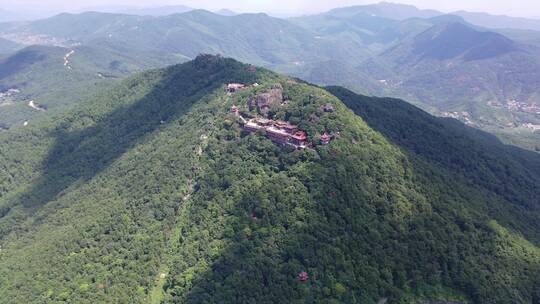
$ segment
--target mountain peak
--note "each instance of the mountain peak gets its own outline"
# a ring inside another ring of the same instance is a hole
[[[423,10],[411,5],[388,2],[381,2],[376,4],[362,5],[340,8],[331,10],[328,14],[339,16],[351,16],[361,12],[367,14],[390,19],[397,20],[403,20],[411,18],[428,18],[444,14],[433,10]]]
[[[477,60],[486,59],[502,55],[516,50],[515,43],[511,40],[500,34],[492,32],[481,32],[461,22],[451,21],[437,24],[419,35],[415,38],[414,47],[414,53],[426,58],[430,58],[440,60],[452,59],[460,56],[466,60]]]

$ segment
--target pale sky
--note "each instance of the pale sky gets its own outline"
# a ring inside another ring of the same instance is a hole
[[[184,5],[196,8],[202,8],[210,10],[215,10],[225,8],[240,12],[258,12],[283,13],[299,15],[309,13],[321,12],[337,7],[374,3],[379,1],[367,0],[237,0],[233,1],[223,0],[155,0],[151,1],[145,0],[0,0],[0,9],[15,11],[27,10],[44,11],[76,11],[91,7],[137,6],[142,7],[166,5]],[[450,12],[458,10],[477,11],[515,16],[536,17],[540,16],[540,0],[417,0],[386,0],[392,2],[411,4],[423,9],[434,9],[446,12]]]

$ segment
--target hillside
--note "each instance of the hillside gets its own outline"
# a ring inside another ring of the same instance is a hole
[[[377,78],[385,79],[392,91],[390,95],[407,97],[411,100],[436,108],[440,114],[457,118],[468,124],[501,134],[504,129],[510,131],[524,129],[528,124],[535,125],[539,124],[537,96],[537,83],[540,77],[537,72],[540,62],[539,49],[534,46],[526,46],[515,42],[499,34],[475,30],[461,23],[443,23],[435,26],[413,38],[403,42],[380,55],[379,62],[366,62],[363,67]],[[382,61],[385,67],[390,73],[379,67]]]
[[[462,17],[469,22],[479,26],[495,29],[510,29],[533,30],[540,31],[540,19],[513,17],[501,15],[494,15],[483,13],[475,12],[459,11],[451,13],[454,15],[458,15]]]
[[[379,2],[381,3],[367,5],[353,6],[334,9],[328,12],[327,14],[339,17],[350,17],[359,13],[369,14],[370,15],[399,21],[414,18],[431,18],[444,14],[434,10],[424,10],[416,8],[415,6],[388,2]]]
[[[154,68],[193,59],[200,53],[220,54],[322,85],[341,85],[365,94],[403,98],[436,115],[453,117],[473,126],[496,134],[507,142],[534,150],[540,150],[538,90],[540,47],[535,33],[511,30],[499,31],[507,36],[472,25],[459,16],[442,15],[409,7],[383,3],[383,4],[340,9],[317,15],[283,20],[262,14],[243,14],[227,16],[199,10],[165,16],[142,16],[98,13],[64,14],[36,22],[0,25],[0,36],[22,44],[37,43],[72,48],[76,46],[89,48],[100,54],[100,58],[88,58],[94,62],[112,62],[106,56],[128,57],[114,60],[145,68]],[[124,69],[126,75],[136,69]]]
[[[3,55],[10,53],[18,49],[20,46],[16,43],[12,41],[0,38],[0,57]]]
[[[327,90],[228,59],[205,55],[184,64],[136,75],[83,103],[78,108],[37,125],[0,134],[0,292],[0,303],[38,303],[45,302],[102,303],[119,302],[142,303],[230,303],[323,302],[374,303],[387,298],[389,303],[425,303],[429,300],[451,300],[462,303],[536,303],[539,299],[540,252],[538,155],[501,148],[459,124],[453,127],[401,102],[395,114],[383,108],[392,104],[334,88]],[[306,132],[309,148],[281,147],[268,139],[269,131],[246,132],[242,120],[230,111],[234,104],[245,117],[266,115],[270,118],[285,120]],[[251,86],[229,95],[224,91],[227,83],[244,83]],[[331,134],[328,145],[322,144],[325,133]],[[340,99],[356,112],[356,116]]]
[[[45,116],[49,116],[58,111],[62,111],[68,107],[75,106],[99,90],[111,85],[120,79],[135,72],[152,67],[161,66],[181,61],[170,56],[162,56],[158,53],[150,54],[133,52],[125,53],[114,50],[105,43],[95,47],[79,46],[68,47],[48,46],[29,46],[15,52],[0,60],[0,115],[0,124],[7,127],[22,125],[24,121],[32,122]],[[28,105],[32,100],[39,108]]]
[[[12,32],[23,32],[50,36],[65,40],[79,42],[89,46],[98,41],[106,40],[108,44],[118,49],[136,52],[141,50],[162,52],[185,58],[193,58],[200,53],[219,53],[261,65],[272,65],[276,67],[290,68],[299,63],[331,58],[337,54],[344,53],[341,57],[356,58],[362,54],[358,49],[354,50],[359,55],[355,55],[346,41],[334,40],[333,44],[317,39],[313,33],[281,19],[271,17],[264,14],[245,14],[229,16],[220,15],[203,10],[195,10],[186,13],[155,17],[90,12],[81,14],[64,14],[11,29]]]
[[[413,18],[419,18],[426,19],[445,15],[445,13],[439,11],[426,9],[420,9],[415,6],[389,2],[381,2],[376,4],[353,6],[338,8],[330,11],[328,14],[340,17],[349,17],[358,13],[362,13],[394,20],[401,21]],[[493,29],[503,29],[540,30],[540,20],[531,18],[514,17],[502,15],[494,15],[486,13],[464,11],[462,10],[449,13],[451,15],[460,16],[467,22],[481,27]]]

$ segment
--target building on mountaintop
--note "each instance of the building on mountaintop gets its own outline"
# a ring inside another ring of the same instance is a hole
[[[298,127],[297,126],[285,121],[276,121],[275,124],[277,127],[285,130],[290,133],[292,133],[298,129]]]
[[[237,106],[233,105],[230,109],[230,113],[234,114],[238,116],[239,114],[239,110]]]
[[[321,108],[324,112],[334,112],[335,109],[333,105],[329,103],[322,105]]]
[[[309,280],[309,276],[307,272],[303,271],[299,273],[297,277],[300,282],[307,282]]]
[[[326,133],[324,133],[321,137],[320,141],[322,145],[328,145],[332,139],[332,136]]]
[[[289,145],[298,148],[306,148],[308,145],[308,137],[306,132],[301,130],[297,126],[285,121],[276,121],[269,119],[259,117],[253,118],[246,121],[243,126],[244,130],[251,132],[255,132],[262,129],[266,131],[266,136],[271,140],[276,143],[284,146]],[[246,120],[240,115],[238,116],[244,121]]]
[[[227,85],[227,89],[226,89],[228,93],[234,93],[246,87],[246,85],[238,83],[232,83]]]
[[[290,140],[291,136],[287,131],[279,128],[275,126],[269,126],[265,128],[267,136],[273,141],[278,144],[285,145],[290,144]]]
[[[306,146],[307,144],[307,133],[304,131],[298,130],[300,131],[296,131],[292,136],[291,134],[291,142],[296,145],[301,146]]]

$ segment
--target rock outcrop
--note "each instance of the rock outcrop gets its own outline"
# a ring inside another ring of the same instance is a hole
[[[261,115],[266,115],[272,105],[277,104],[281,104],[283,101],[283,87],[279,84],[274,84],[270,90],[264,93],[257,95],[256,98],[249,103],[250,111],[256,108]]]

